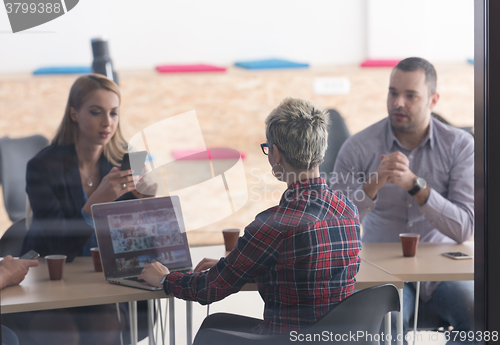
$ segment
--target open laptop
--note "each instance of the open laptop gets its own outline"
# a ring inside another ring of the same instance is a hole
[[[145,265],[157,261],[168,267],[170,271],[191,271],[193,267],[178,196],[121,201],[101,204],[96,204],[91,207],[97,240],[100,252],[103,270],[107,282],[150,290],[161,290],[161,288],[154,287],[143,281],[136,280]]]

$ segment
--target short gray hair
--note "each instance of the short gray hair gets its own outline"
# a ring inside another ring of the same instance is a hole
[[[296,169],[305,169],[310,170],[320,164],[323,160],[328,144],[328,132],[327,128],[329,121],[328,113],[323,109],[316,107],[310,102],[304,100],[291,98],[285,98],[278,107],[274,109],[266,119],[266,134],[267,142],[272,150],[273,145],[276,145],[283,154],[286,162]]]

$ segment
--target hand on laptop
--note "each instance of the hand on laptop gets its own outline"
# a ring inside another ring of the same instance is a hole
[[[144,280],[151,285],[158,287],[163,287],[160,283],[162,278],[166,275],[170,273],[169,269],[160,263],[155,261],[154,263],[146,265],[142,271],[141,275],[138,276],[138,279]]]
[[[201,271],[207,270],[214,266],[220,260],[214,259],[204,258],[204,259],[200,261],[194,270],[194,272],[203,272]]]

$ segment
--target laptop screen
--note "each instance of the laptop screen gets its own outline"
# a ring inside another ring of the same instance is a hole
[[[104,273],[107,278],[117,278],[140,274],[142,267],[157,260],[172,270],[191,267],[192,263],[178,196],[167,197],[149,198],[92,205],[92,210],[97,240],[100,248],[101,258]]]

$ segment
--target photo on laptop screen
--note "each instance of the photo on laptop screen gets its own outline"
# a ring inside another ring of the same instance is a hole
[[[178,197],[161,197],[124,201],[94,205],[92,210],[97,238],[100,250],[103,267],[106,277],[123,277],[140,273],[143,267],[150,263],[158,261],[172,270],[191,266],[190,254]]]

